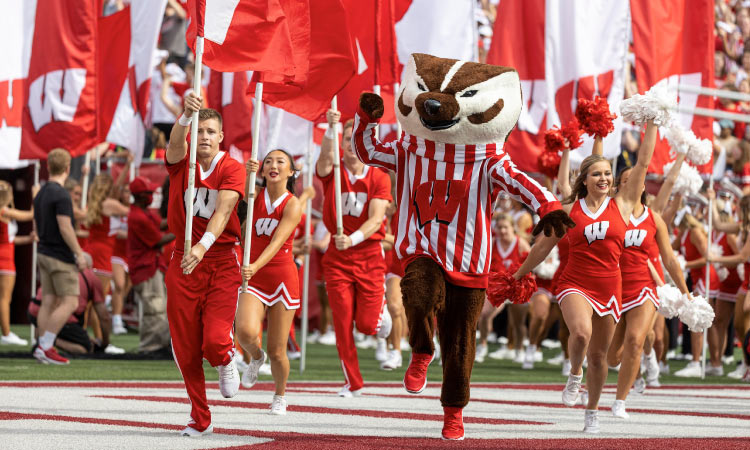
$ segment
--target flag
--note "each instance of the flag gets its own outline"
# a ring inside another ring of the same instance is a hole
[[[398,20],[395,27],[399,61],[405,65],[408,61],[412,53],[425,53],[441,57],[473,61],[477,60],[477,43],[475,13],[475,0],[413,0],[408,4],[402,0],[395,6],[394,13]],[[407,11],[400,17],[404,7]]]
[[[289,24],[280,0],[188,0],[186,10],[190,19],[186,35],[190,48],[195,52],[196,36],[204,36],[203,64],[213,69],[224,72],[235,72],[247,70],[267,71],[293,78],[296,73],[293,56],[292,37]],[[288,0],[284,3],[292,3]]]
[[[74,157],[80,155],[98,143],[96,88],[96,52],[97,16],[101,2],[97,0],[31,0],[22,2],[4,2],[10,7],[10,11],[3,11],[3,16],[23,17],[21,24],[25,32],[23,41],[3,42],[2,46],[15,46],[24,54],[18,74],[23,83],[23,93],[22,126],[19,157],[23,159],[46,159],[47,152],[58,147],[66,148]]]
[[[666,79],[668,84],[676,88],[678,84],[707,87],[713,87],[714,79],[714,2],[710,0],[696,0],[688,3],[678,0],[631,0],[633,44],[636,59],[635,68],[639,92],[643,93],[656,83]],[[713,119],[688,113],[678,113],[675,118],[687,129],[691,129],[700,138],[713,139]],[[661,134],[648,172],[662,173],[664,165],[676,157]],[[710,96],[699,96],[693,93],[679,92],[680,107],[691,109],[695,107],[714,109],[714,99]],[[712,173],[712,162],[698,168],[703,173]]]
[[[252,145],[252,137],[251,122],[253,107],[251,99],[245,94],[252,72],[222,72],[211,70],[209,76],[207,91],[208,103],[222,115],[224,138],[221,145],[224,150],[237,160],[243,162],[249,159]]]

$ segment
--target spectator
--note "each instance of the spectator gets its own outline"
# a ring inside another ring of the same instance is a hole
[[[183,67],[187,61],[188,50],[185,38],[187,23],[186,19],[187,13],[178,0],[168,0],[163,19],[160,34],[160,48],[167,50],[178,65]]]

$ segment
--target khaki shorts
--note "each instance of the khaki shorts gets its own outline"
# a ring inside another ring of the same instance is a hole
[[[68,296],[73,296],[78,297],[80,293],[80,289],[78,276],[79,272],[77,266],[43,254],[38,254],[38,263],[40,274],[42,289],[42,295],[52,294],[57,297]]]

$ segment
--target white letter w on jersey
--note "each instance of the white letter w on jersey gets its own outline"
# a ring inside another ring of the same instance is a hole
[[[218,194],[218,190],[210,190],[204,187],[200,187],[195,190],[195,196],[193,206],[193,215],[199,217],[210,220],[215,210],[216,202]],[[184,196],[185,203],[187,206],[188,199],[186,190]]]
[[[367,202],[367,193],[361,192],[356,193],[354,192],[344,192],[341,194],[342,198],[342,215],[350,215],[359,218],[363,211],[365,203]]]
[[[264,235],[271,236],[273,233],[279,222],[277,219],[267,218],[262,218],[257,220],[255,224],[256,234],[259,236]]]
[[[627,230],[625,236],[624,244],[625,248],[635,246],[640,247],[644,240],[647,235],[647,230],[635,229],[631,230]]]
[[[604,240],[609,226],[609,221],[600,221],[602,222],[597,222],[587,225],[584,230],[584,234],[587,240],[589,245],[593,242],[597,240]]]

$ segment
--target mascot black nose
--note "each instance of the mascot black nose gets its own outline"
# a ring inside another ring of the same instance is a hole
[[[433,99],[428,99],[424,101],[424,106],[427,113],[432,116],[438,114],[440,110],[441,106],[441,105],[440,101]]]

